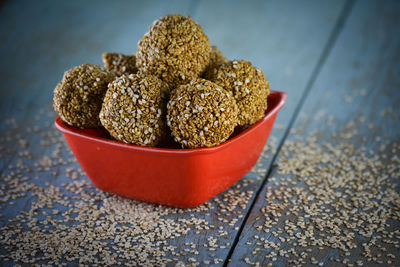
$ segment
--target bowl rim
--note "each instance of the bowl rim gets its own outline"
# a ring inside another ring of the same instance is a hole
[[[124,143],[99,137],[95,137],[87,133],[82,133],[80,128],[69,125],[62,120],[60,116],[56,118],[55,123],[56,128],[65,134],[69,134],[78,137],[103,144],[113,146],[119,149],[148,153],[156,153],[174,155],[188,155],[208,153],[213,153],[224,149],[238,142],[257,129],[272,116],[278,112],[286,102],[287,95],[285,92],[270,90],[270,95],[278,95],[279,97],[278,103],[270,109],[268,107],[265,116],[249,128],[219,145],[211,147],[188,149],[182,149],[162,148],[141,146],[137,145]]]

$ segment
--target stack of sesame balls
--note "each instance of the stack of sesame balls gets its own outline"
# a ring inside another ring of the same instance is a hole
[[[269,84],[261,69],[255,67],[249,62],[242,60],[229,61],[215,46],[211,46],[208,38],[199,24],[188,17],[180,15],[167,15],[154,22],[139,42],[136,55],[125,55],[118,53],[103,53],[104,68],[93,64],[83,64],[66,71],[63,77],[54,90],[54,109],[67,124],[82,128],[92,128],[103,127],[118,141],[144,146],[156,146],[171,137],[184,148],[212,147],[221,144],[231,136],[236,126],[250,126],[263,117],[267,108],[267,97],[269,93]]]

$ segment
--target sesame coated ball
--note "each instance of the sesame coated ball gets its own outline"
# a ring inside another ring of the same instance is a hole
[[[219,64],[228,62],[227,58],[223,55],[221,51],[215,46],[211,46],[210,53],[210,57],[209,64]]]
[[[104,65],[105,68],[111,72],[115,73],[118,77],[124,74],[128,75],[137,73],[136,60],[136,56],[134,55],[126,55],[119,53],[103,53],[102,58]]]
[[[181,144],[183,148],[189,148],[212,147],[220,144],[228,139],[233,132],[238,122],[238,111],[236,103],[231,93],[223,89],[214,83],[200,78],[195,78],[189,83],[178,87],[172,91],[170,99],[167,106],[168,112],[167,119],[167,123],[171,130],[175,140]]]
[[[164,120],[166,109],[166,84],[156,77],[148,74],[132,74],[128,76],[122,75],[109,84],[109,85],[100,114],[100,119],[102,124],[109,132],[113,137],[122,142],[145,146],[155,146],[164,139],[166,131],[166,126]]]
[[[167,15],[157,20],[151,25],[150,29],[142,38],[138,44],[136,56],[137,56],[137,66],[140,71],[152,73],[171,85],[172,87],[189,82],[194,77],[198,77],[204,70],[208,63],[210,54],[210,44],[207,36],[199,24],[198,24],[189,17],[185,17],[181,15]]]
[[[91,64],[83,64],[65,72],[63,77],[54,90],[53,105],[55,111],[59,114],[63,121],[71,125],[83,128],[93,128],[101,126],[98,116],[101,108],[104,96],[107,90],[107,86],[115,77],[114,75],[99,66]]]
[[[221,51],[215,46],[211,46],[210,53],[210,57],[209,62],[202,75],[205,79],[207,79],[211,76],[212,72],[212,70],[219,66],[220,65],[228,62],[227,58],[223,55]]]
[[[249,62],[242,60],[237,61],[233,60],[219,66],[212,71],[210,80],[232,93],[239,109],[239,125],[243,126],[246,125],[251,125],[264,117],[267,106],[267,97],[269,94],[269,83],[266,79],[262,70],[255,67]]]

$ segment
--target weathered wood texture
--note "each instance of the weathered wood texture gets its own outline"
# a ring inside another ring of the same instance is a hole
[[[344,144],[349,144],[356,149],[365,149],[371,157],[377,155],[384,164],[376,180],[382,179],[391,165],[394,157],[399,156],[399,150],[392,145],[400,140],[400,121],[399,112],[400,94],[399,90],[400,80],[400,35],[399,2],[393,1],[378,2],[374,1],[358,1],[354,6],[317,77],[299,113],[293,115],[296,119],[292,130],[285,142],[291,142],[289,146],[300,137],[316,136],[315,143],[339,148]],[[289,222],[299,223],[300,219],[292,216],[288,209],[278,210],[281,215],[278,223],[265,232],[266,227],[261,227],[266,221],[273,222],[275,217],[266,218],[264,209],[274,201],[265,194],[286,192],[281,190],[283,176],[279,169],[272,172],[264,188],[251,212],[232,256],[232,266],[240,266],[244,259],[264,266],[270,263],[279,266],[295,263],[289,261],[297,258],[290,252],[280,256],[279,251],[288,251],[292,249],[298,254],[305,252],[307,264],[313,263],[334,266],[345,263],[350,264],[358,264],[379,265],[399,265],[398,235],[392,239],[397,246],[377,241],[371,248],[373,256],[382,261],[368,261],[362,256],[365,251],[361,244],[370,242],[374,237],[382,235],[382,230],[373,232],[372,238],[366,238],[355,231],[354,243],[358,246],[347,251],[316,245],[301,247],[299,240],[295,235],[290,241],[287,227]],[[393,233],[400,228],[399,220],[388,220],[386,231]],[[309,188],[300,178],[290,176],[289,181],[294,181],[297,187],[305,191]],[[391,177],[390,183],[397,184],[395,191],[399,195],[399,171]],[[279,249],[264,247],[265,241],[261,238],[279,245]],[[282,194],[276,202],[282,204]],[[292,187],[286,183],[287,192]],[[370,217],[376,214],[370,209]],[[282,151],[293,151],[284,147]],[[396,255],[396,261],[389,254]],[[343,155],[351,153],[343,150]],[[394,194],[392,201],[397,202]],[[342,224],[342,231],[347,228]],[[338,170],[343,167],[339,163]],[[365,192],[371,192],[369,187]],[[325,228],[321,233],[327,233]],[[377,197],[373,193],[371,198]],[[388,207],[382,206],[385,211]],[[336,236],[331,233],[327,236]],[[377,188],[382,189],[378,183]],[[356,217],[357,212],[351,216]],[[285,169],[285,165],[279,167]],[[288,258],[282,257],[287,254]],[[279,240],[283,237],[285,241]],[[312,251],[307,252],[311,247]],[[309,144],[304,140],[304,144]]]
[[[212,44],[217,45],[228,58],[249,60],[263,69],[273,89],[288,92],[288,102],[280,113],[270,139],[270,144],[278,144],[284,141],[285,132],[311,80],[317,79],[309,95],[310,103],[306,102],[304,113],[313,114],[320,104],[328,111],[337,107],[347,108],[340,100],[343,95],[337,94],[326,97],[324,93],[335,92],[347,93],[348,88],[358,88],[351,79],[359,76],[358,85],[368,90],[371,84],[360,75],[370,75],[366,71],[369,60],[378,60],[379,51],[372,50],[370,57],[361,57],[367,34],[361,35],[354,46],[351,35],[357,33],[357,27],[371,27],[384,35],[379,42],[371,41],[371,49],[377,49],[389,40],[386,24],[378,29],[373,25],[365,24],[372,5],[357,4],[328,58],[329,64],[325,69],[320,59],[325,57],[338,23],[346,9],[345,1],[334,1],[324,2],[311,0],[298,3],[287,1],[174,1],[147,1],[143,2],[123,1],[69,1],[65,2],[43,1],[7,1],[0,11],[0,75],[2,82],[0,86],[0,113],[1,147],[0,169],[3,175],[1,183],[3,192],[11,189],[9,182],[2,180],[8,175],[20,175],[28,178],[27,183],[43,188],[59,187],[67,196],[73,194],[62,184],[74,184],[78,180],[71,180],[71,172],[79,173],[79,165],[61,144],[63,138],[53,127],[55,113],[51,111],[52,91],[66,69],[84,62],[101,64],[100,53],[107,51],[134,53],[137,42],[156,18],[169,13],[189,14],[202,25]],[[203,208],[208,210],[190,210],[180,211],[145,205],[144,209],[166,214],[161,217],[191,228],[189,232],[173,239],[168,239],[163,246],[176,245],[174,252],[166,251],[162,258],[171,259],[172,263],[182,262],[186,264],[195,262],[221,265],[228,262],[227,258],[243,223],[247,223],[232,258],[234,264],[242,265],[244,255],[252,259],[247,242],[255,234],[252,226],[259,210],[264,204],[262,192],[247,222],[244,221],[267,172],[271,166],[274,153],[272,145],[260,160],[255,172],[251,172],[229,191],[209,202]],[[37,196],[29,194],[0,203],[0,228],[10,224],[9,220],[31,209],[32,203],[37,203]],[[143,208],[142,204],[130,201],[118,200],[107,194],[102,195],[89,184],[81,194],[84,199],[91,196],[102,197],[109,202],[117,201],[135,211]],[[103,210],[105,201],[97,200],[96,204],[85,200],[84,204],[101,210],[102,222],[112,222],[114,211]],[[392,60],[393,78],[386,78],[398,87],[396,60]],[[54,163],[60,156],[67,161],[63,164],[51,164],[47,170],[47,157]],[[24,232],[28,233],[31,229],[24,223],[13,222]],[[336,110],[333,114],[338,116],[338,125],[348,117]],[[29,167],[18,174],[21,156],[24,164]],[[396,98],[386,98],[379,104],[396,103]],[[382,21],[392,27],[398,25],[396,21],[387,19]],[[11,252],[6,247],[1,246],[0,252],[3,256]],[[199,219],[200,229],[191,224],[195,219]],[[386,56],[398,55],[388,48]],[[350,59],[356,61],[357,70],[350,69],[353,63]],[[316,100],[319,93],[324,101],[318,104]],[[382,76],[374,74],[378,86]],[[78,181],[88,181],[88,177],[81,175]],[[69,207],[56,206],[62,213]],[[131,246],[140,243],[140,239],[131,241]],[[389,48],[394,49],[397,43],[390,42]],[[108,240],[109,247],[119,243]],[[368,101],[380,99],[371,95]],[[29,150],[31,157],[22,156]],[[320,68],[322,78],[316,77]],[[319,128],[320,124],[306,127]],[[389,75],[383,66],[380,70]],[[43,219],[45,215],[39,214],[39,220]],[[269,252],[264,250],[261,257]],[[347,30],[348,25],[356,25]],[[367,107],[364,112],[372,112]],[[43,207],[40,212],[49,210]],[[104,257],[99,253],[96,258]],[[371,117],[377,121],[380,117]],[[69,221],[71,227],[75,224]]]

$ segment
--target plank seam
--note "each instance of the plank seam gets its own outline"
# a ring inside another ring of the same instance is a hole
[[[278,155],[296,120],[300,111],[312,88],[317,78],[337,39],[353,7],[356,0],[347,0],[340,13],[340,14],[319,58],[315,67],[311,74],[310,78],[306,85],[305,90],[297,105],[293,114],[286,129],[281,141],[279,143],[275,154],[273,155],[270,167],[264,179],[259,188],[256,192],[255,196],[252,201],[241,225],[225,260],[223,266],[225,267],[229,264],[229,260],[233,254],[238,243],[241,234],[249,218],[249,216],[255,204],[259,198],[262,191],[271,174],[277,165],[275,163],[278,157]]]

